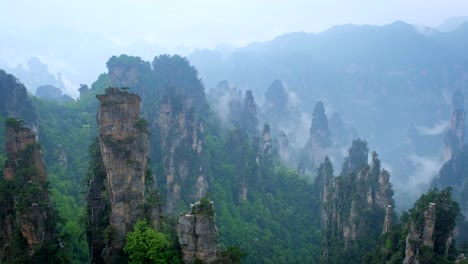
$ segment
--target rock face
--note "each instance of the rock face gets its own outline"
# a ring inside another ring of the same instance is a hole
[[[270,126],[267,124],[265,124],[263,130],[262,140],[261,151],[261,156],[266,157],[270,157],[272,153],[272,146],[271,139]]]
[[[36,109],[31,101],[28,96],[26,87],[18,81],[18,79],[2,70],[0,70],[0,116],[6,117],[19,118],[23,119],[25,121],[25,125],[31,128],[33,132],[38,133],[38,121]]]
[[[104,236],[104,231],[109,224],[110,204],[106,197],[108,196],[107,185],[107,175],[104,163],[103,162],[101,151],[98,138],[90,147],[90,169],[88,173],[92,175],[88,183],[87,201],[88,223],[86,229],[86,233],[89,249],[89,254],[91,258],[91,263],[97,264],[101,263],[105,263],[101,255],[106,246],[106,242]]]
[[[190,264],[195,263],[214,263],[219,261],[217,241],[217,230],[214,217],[213,203],[202,197],[202,200],[192,205],[189,213],[182,213],[179,217],[177,229],[177,235],[183,254],[184,263]]]
[[[450,126],[445,137],[444,160],[446,161],[450,160],[453,156],[456,150],[458,150],[463,146],[464,142],[465,116],[464,106],[464,101],[463,94],[459,91],[455,91],[452,96],[452,114],[450,122]]]
[[[272,133],[275,137],[281,130],[289,134],[293,134],[300,130],[302,114],[298,106],[297,94],[287,89],[285,83],[279,80],[274,80],[265,92],[264,102],[261,108],[261,119],[269,123],[272,129]]]
[[[114,87],[128,87],[133,89],[136,88],[141,88],[143,87],[138,87],[145,74],[151,70],[150,63],[144,61],[139,57],[133,57],[125,55],[122,55],[118,58],[114,56],[107,61],[107,67],[109,71],[110,85]]]
[[[418,228],[414,223],[411,223],[409,232],[406,239],[405,258],[403,262],[405,264],[412,264],[419,263],[418,259],[421,247],[424,246],[427,248],[432,250],[434,247],[435,217],[435,211],[436,203],[430,203],[428,209],[424,213],[424,220],[422,228]]]
[[[385,234],[390,232],[392,227],[392,215],[393,209],[391,205],[388,205],[386,209],[385,219],[384,223],[383,232]]]
[[[100,105],[97,116],[97,122],[99,126],[99,140],[103,163],[107,174],[106,180],[110,206],[110,215],[109,224],[115,232],[115,237],[107,249],[109,256],[122,250],[125,240],[126,234],[131,231],[136,221],[144,217],[145,211],[145,183],[147,160],[149,149],[148,129],[146,121],[140,118],[140,97],[117,88],[107,88],[105,94],[97,95]]]
[[[249,133],[255,133],[257,129],[258,124],[259,124],[257,108],[253,94],[251,90],[247,90],[245,93],[243,104],[243,109],[241,115],[241,127]]]
[[[163,152],[163,165],[166,178],[167,197],[166,198],[166,211],[169,213],[176,213],[178,209],[178,205],[181,200],[194,199],[198,199],[204,196],[208,188],[208,183],[205,169],[202,162],[203,140],[202,141],[204,129],[202,121],[196,116],[190,98],[182,96],[168,95],[163,98],[158,114],[159,118],[157,123],[159,127],[160,135],[161,148]]]
[[[203,86],[195,68],[190,65],[187,59],[177,56],[162,55],[155,58],[151,64],[138,57],[122,56],[110,58],[107,64],[111,85],[128,87],[142,98],[143,115],[147,118],[149,126],[153,132],[150,137],[151,143],[151,153],[154,165],[163,164],[163,172],[158,176],[160,181],[152,180],[161,184],[160,186],[165,192],[166,212],[172,214],[178,213],[180,203],[186,203],[198,199],[204,196],[208,188],[208,183],[203,158],[203,137],[204,127],[200,112],[206,107],[206,100]]]
[[[36,141],[36,135],[18,119],[7,119],[6,132],[6,143],[5,145],[7,157],[4,168],[4,178],[6,189],[2,191],[0,214],[1,221],[0,236],[0,260],[10,260],[20,253],[27,254],[29,258],[34,259],[35,251],[40,245],[53,240],[55,228],[53,220],[55,216],[50,204],[45,167],[41,154],[41,147]],[[26,244],[21,244],[18,240],[24,239]]]
[[[323,162],[325,157],[329,154],[328,148],[331,146],[330,133],[328,126],[328,120],[325,111],[323,103],[320,101],[316,103],[313,113],[313,116],[310,131],[310,138],[305,148],[305,152],[307,153],[307,164],[310,170],[316,168]]]
[[[323,235],[323,260],[327,263],[334,263],[338,258],[347,257],[350,251],[359,252],[354,255],[358,255],[370,249],[358,245],[364,240],[377,242],[382,231],[389,230],[391,223],[391,209],[393,205],[392,197],[393,193],[389,180],[389,174],[380,165],[380,161],[376,153],[372,154],[372,163],[367,165],[367,143],[356,139],[349,151],[349,156],[343,166],[343,171],[340,177],[334,177],[332,165],[328,159],[319,167],[319,173],[314,187],[319,191],[322,206],[321,219]],[[337,244],[342,244],[344,248],[336,249]],[[360,168],[354,171],[349,168]]]

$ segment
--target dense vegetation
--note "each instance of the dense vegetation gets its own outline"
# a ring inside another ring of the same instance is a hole
[[[434,189],[423,195],[417,200],[413,208],[408,211],[403,213],[399,221],[392,229],[389,233],[382,235],[380,245],[376,246],[374,251],[368,254],[363,257],[363,263],[402,263],[405,256],[405,245],[406,238],[411,229],[422,230],[424,223],[425,212],[431,202],[436,204],[435,217],[434,238],[434,248],[425,247],[421,247],[420,256],[420,263],[452,263],[457,257],[459,253],[455,246],[455,242],[450,243],[450,248],[446,248],[446,241],[448,237],[452,235],[452,231],[461,216],[459,205],[452,199],[452,190],[449,188],[441,191]]]
[[[96,114],[98,103],[94,96],[115,83],[120,84],[128,79],[136,80],[131,87],[124,88],[142,97],[142,113],[147,122],[140,121],[143,127],[148,126],[151,139],[150,166],[152,170],[146,175],[156,175],[147,179],[153,195],[147,199],[164,208],[167,190],[163,158],[169,151],[164,149],[160,129],[157,124],[161,103],[175,102],[174,113],[188,112],[187,123],[200,120],[203,125],[201,158],[187,145],[176,149],[175,160],[189,160],[189,179],[182,188],[193,188],[196,168],[202,167],[207,176],[209,188],[206,197],[214,201],[216,221],[219,233],[219,244],[225,255],[230,255],[233,262],[258,263],[319,263],[321,259],[321,244],[323,234],[321,228],[320,180],[314,185],[313,181],[314,175],[301,175],[295,170],[281,165],[277,148],[268,153],[263,151],[263,133],[270,131],[266,123],[262,132],[258,130],[258,119],[246,112],[242,113],[247,124],[226,126],[219,117],[205,102],[204,88],[195,68],[191,66],[186,59],[179,56],[162,55],[155,58],[151,64],[136,57],[124,55],[109,59],[108,66],[131,70],[132,76],[119,76],[124,80],[118,80],[115,72],[101,74],[88,92],[77,101],[62,103],[34,98],[32,101],[37,112],[39,127],[39,137],[50,183],[51,202],[58,215],[54,224],[58,236],[63,243],[60,256],[66,258],[59,260],[74,263],[89,263],[89,245],[85,235],[92,233],[102,238],[101,248],[111,237],[112,230],[108,228],[108,207],[104,210],[102,225],[95,229],[89,227],[87,219],[91,210],[86,205],[86,195],[88,183],[91,179],[105,182],[106,175],[102,162],[99,144],[95,139],[97,135]],[[175,233],[175,215],[161,214],[159,221],[159,229],[152,228],[147,220],[139,221],[128,235],[125,253],[131,263],[180,263],[180,251]],[[456,203],[452,203],[450,190],[439,191],[433,190],[419,200],[413,209],[406,213],[390,232],[381,238],[381,246],[363,259],[367,263],[378,263],[383,260],[401,261],[404,251],[404,240],[411,222],[417,222],[428,201],[448,201],[451,209],[447,211],[439,211],[438,232],[442,234],[455,225],[459,212]],[[337,185],[346,185],[347,177],[358,169],[355,164],[362,165],[362,160],[367,164],[367,145],[360,144],[345,162],[342,173],[337,179]],[[355,245],[356,250],[353,259],[360,259],[375,243],[380,234],[370,228]],[[377,210],[359,211],[362,225],[372,226],[382,222],[381,212]],[[188,210],[189,204],[195,202],[191,194],[183,192],[178,211]],[[324,169],[323,165],[318,173],[329,173],[333,178],[333,169],[330,162]],[[358,188],[352,195],[361,202],[367,199]],[[324,116],[324,107],[321,103],[314,116]],[[343,244],[339,237],[333,241],[337,252]],[[0,144],[4,142],[4,126],[0,127]],[[0,169],[5,160],[3,148],[0,154]],[[166,138],[170,140],[179,136],[175,131]],[[434,258],[442,254],[437,245]],[[375,154],[373,161],[377,162],[380,173],[380,162]],[[185,106],[187,97],[192,99],[189,106]],[[452,250],[448,259],[452,259],[456,251]],[[350,204],[344,200],[344,206],[349,210]],[[5,189],[17,190],[10,186],[1,186]],[[0,123],[6,119],[0,114]],[[372,170],[368,165],[363,170]],[[253,99],[252,93],[245,93]],[[343,257],[342,261],[351,260]]]

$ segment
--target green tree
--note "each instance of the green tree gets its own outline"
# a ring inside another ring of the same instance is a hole
[[[150,227],[146,220],[139,220],[134,227],[134,231],[127,234],[127,241],[123,251],[128,255],[131,263],[137,264],[144,263],[158,263],[162,264],[167,263],[181,263],[178,253],[171,245],[170,240],[166,234],[159,232],[155,229]]]

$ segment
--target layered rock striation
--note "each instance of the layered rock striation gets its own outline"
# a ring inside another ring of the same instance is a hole
[[[363,241],[372,241],[376,244],[381,233],[390,230],[393,204],[393,193],[389,178],[389,173],[381,168],[380,161],[376,153],[372,153],[372,162],[367,165],[367,143],[356,139],[349,151],[349,156],[343,166],[343,171],[340,177],[333,177],[333,168],[331,162],[326,158],[324,163],[319,168],[315,187],[320,194],[321,204],[321,216],[323,247],[323,259],[325,263],[334,263],[338,258],[356,256],[370,249],[372,245]],[[337,245],[343,245],[341,249],[337,251]]]
[[[140,118],[140,97],[118,88],[107,88],[105,94],[97,95],[100,105],[97,116],[97,122],[99,126],[99,143],[106,174],[106,187],[109,197],[110,208],[109,227],[115,235],[103,254],[109,257],[116,252],[120,252],[125,242],[126,234],[132,230],[134,224],[145,216],[145,184],[147,161],[149,150],[148,127],[146,121]]]
[[[424,221],[422,226],[418,226],[416,223],[411,223],[409,232],[406,238],[405,255],[404,264],[412,264],[419,263],[418,257],[420,256],[421,247],[426,247],[426,249],[433,250],[434,246],[435,219],[435,211],[436,203],[429,203],[428,209],[424,213]]]
[[[217,230],[215,222],[213,202],[210,202],[207,198],[203,198],[198,202],[191,205],[189,213],[184,213],[180,214],[177,227],[177,236],[182,250],[184,263],[188,264],[197,263],[217,263],[221,260],[217,244]]]
[[[201,112],[206,110],[206,100],[203,86],[195,68],[190,65],[186,58],[178,56],[162,55],[154,58],[153,63],[145,62],[141,58],[122,55],[110,59],[107,64],[111,84],[128,87],[142,98],[143,115],[147,120],[152,133],[150,137],[151,145],[151,153],[153,165],[158,166],[162,163],[162,171],[154,177],[153,182],[158,182],[159,186],[166,195],[165,200],[165,209],[168,214],[178,214],[180,204],[186,204],[190,201],[197,200],[205,195],[209,186],[203,156],[203,143],[204,125]]]
[[[33,261],[46,243],[53,243],[55,235],[55,214],[51,207],[49,196],[45,166],[42,158],[40,145],[36,141],[36,135],[28,128],[24,126],[21,120],[11,118],[6,121],[6,141],[5,146],[7,157],[4,168],[0,201],[0,260],[15,261],[19,258],[23,261]]]

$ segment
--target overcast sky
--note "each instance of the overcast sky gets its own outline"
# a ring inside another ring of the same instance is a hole
[[[182,46],[204,48],[212,48],[220,44],[227,44],[235,46],[243,45],[253,41],[267,40],[283,33],[295,31],[320,32],[334,25],[350,23],[361,24],[385,24],[398,20],[420,25],[436,26],[449,17],[468,15],[468,0],[320,0],[189,0],[114,0],[110,1],[94,0],[61,1],[57,0],[0,0],[1,6],[0,29],[12,32],[37,32],[45,28],[58,26],[79,32],[94,32],[105,35],[116,43],[124,46],[132,42],[146,41],[152,44],[156,43],[168,48]]]
[[[19,64],[25,65],[31,57],[35,57],[47,65],[49,72],[55,74],[60,72],[65,85],[65,91],[75,97],[80,83],[92,84],[99,74],[106,71],[105,63],[112,55],[127,54],[141,57],[151,62],[155,55],[165,53],[187,55],[195,48],[215,48],[219,45],[237,47],[246,45],[252,42],[270,40],[277,36],[285,33],[301,31],[319,33],[335,25],[351,23],[381,25],[400,20],[413,24],[435,27],[448,18],[468,15],[468,0],[289,0],[113,0],[0,0],[0,67],[12,71]]]

